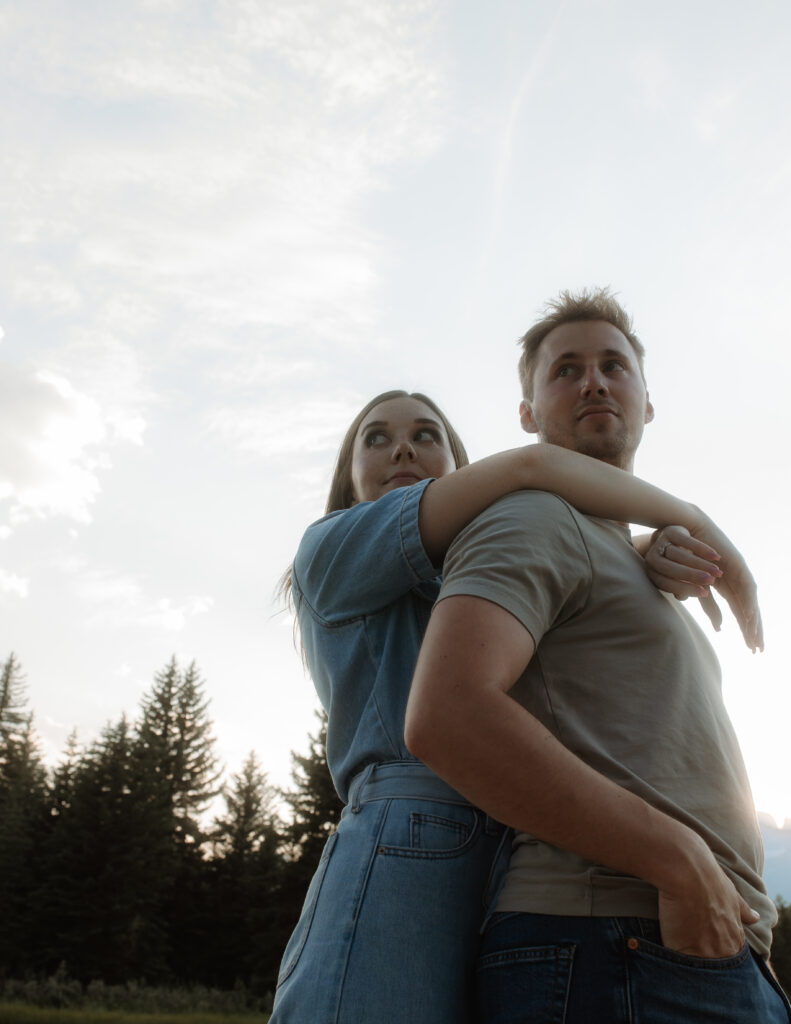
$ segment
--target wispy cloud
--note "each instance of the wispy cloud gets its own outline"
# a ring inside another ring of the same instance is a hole
[[[90,507],[100,490],[98,470],[106,465],[106,458],[96,447],[106,439],[107,430],[97,403],[74,389],[66,379],[40,372],[31,374],[6,363],[0,373],[0,431],[3,439],[0,451],[0,502],[10,501],[9,516],[12,524],[34,516],[63,515],[84,523],[90,521]]]
[[[136,577],[105,570],[75,565],[76,574],[74,586],[77,596],[89,606],[86,617],[86,624],[93,628],[122,628],[126,627],[145,628],[173,632],[181,631],[193,617],[209,612],[215,603],[212,597],[205,595],[187,595],[178,599],[171,597],[153,597],[147,593],[142,582]]]
[[[25,599],[29,593],[29,580],[7,571],[0,567],[0,594],[4,594]]]

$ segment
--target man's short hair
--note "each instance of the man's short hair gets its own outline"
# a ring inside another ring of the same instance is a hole
[[[545,337],[555,328],[562,324],[579,321],[606,321],[621,331],[634,349],[642,376],[645,381],[644,364],[645,349],[633,329],[632,318],[613,296],[609,287],[582,290],[575,293],[565,290],[560,292],[557,298],[548,301],[542,311],[543,317],[528,330],[518,341],[523,348],[518,367],[523,396],[527,400],[532,400],[533,380],[539,348]]]

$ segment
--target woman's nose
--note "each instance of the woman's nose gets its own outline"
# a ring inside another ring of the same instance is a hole
[[[406,461],[413,461],[416,457],[416,452],[410,441],[406,439],[400,439],[394,446],[392,454],[392,461],[397,462],[403,457]]]

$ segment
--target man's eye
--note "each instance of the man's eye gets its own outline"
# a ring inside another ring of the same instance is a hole
[[[618,360],[610,360],[605,364],[604,368],[605,372],[617,371],[625,369],[623,363]]]
[[[572,368],[569,366],[560,366],[557,372],[557,377],[565,377],[570,375]]]

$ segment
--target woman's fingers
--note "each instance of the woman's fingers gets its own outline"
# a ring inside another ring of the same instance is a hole
[[[715,631],[720,631],[722,624],[723,616],[720,608],[711,592],[707,591],[706,595],[699,598],[699,602],[702,609],[709,619]]]
[[[718,550],[699,538],[693,537],[685,527],[677,525],[669,525],[655,532],[653,542],[659,551],[672,546],[686,550],[689,554],[697,557],[709,564],[719,562],[720,554]]]
[[[694,554],[687,548],[678,545],[666,543],[658,547],[656,554],[656,563],[658,568],[667,575],[703,586],[709,586],[722,576],[722,571],[718,565]]]
[[[754,652],[764,650],[764,641],[762,620],[757,598],[757,589],[753,579],[745,569],[745,574],[735,573],[732,579],[729,573],[715,584],[717,590],[726,600],[740,628],[747,646]]]
[[[743,558],[730,540],[710,521],[704,533],[717,547],[691,535],[684,527],[674,525],[663,528],[654,534],[651,546],[645,556],[646,566],[649,577],[658,588],[673,594],[681,600],[696,596],[716,631],[722,625],[722,613],[711,592],[711,586],[724,598],[736,619],[747,645],[752,651],[763,650],[763,628],[757,597],[757,586]]]
[[[672,567],[668,567],[668,574],[656,572],[649,564],[646,568],[648,577],[657,588],[671,594],[680,600],[685,600],[689,597],[703,599],[708,592],[706,586],[676,578],[669,574],[674,571]]]
[[[645,557],[650,578],[656,585],[680,598],[705,596],[706,589],[722,576],[722,570],[710,559],[719,557],[716,551],[706,544],[691,537],[685,528],[671,525],[657,532]],[[670,587],[660,581],[672,581]]]

